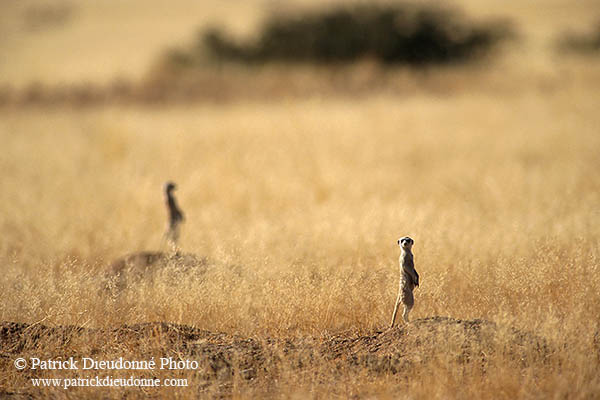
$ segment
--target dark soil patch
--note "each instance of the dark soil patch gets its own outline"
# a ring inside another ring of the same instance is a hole
[[[430,317],[391,329],[371,332],[367,334],[341,333],[331,336],[296,338],[248,338],[203,330],[188,326],[162,322],[144,323],[108,329],[94,329],[72,326],[49,327],[44,325],[9,322],[0,323],[0,371],[14,372],[13,360],[18,357],[36,357],[52,359],[61,359],[89,357],[105,360],[119,359],[146,360],[152,358],[171,357],[175,360],[193,360],[199,363],[192,376],[200,389],[211,386],[230,387],[234,381],[253,382],[277,378],[284,371],[327,371],[334,374],[353,371],[371,374],[406,374],[417,367],[442,362],[485,370],[496,358],[514,360],[517,367],[545,361],[551,354],[545,340],[533,334],[512,329],[504,329],[491,322],[483,320],[462,320],[445,317]],[[26,369],[21,372],[29,378],[38,376],[39,372]]]

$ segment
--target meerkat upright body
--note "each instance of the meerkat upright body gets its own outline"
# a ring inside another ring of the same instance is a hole
[[[179,238],[179,226],[185,220],[184,215],[180,208],[178,206],[173,193],[177,188],[175,184],[170,181],[166,183],[164,188],[166,204],[169,218],[167,230],[165,234],[165,237],[173,249],[177,249],[177,242]]]
[[[399,305],[402,303],[404,307],[403,314],[403,318],[405,322],[409,322],[408,315],[414,305],[414,299],[413,292],[414,288],[419,286],[419,276],[415,269],[413,255],[411,250],[414,242],[410,237],[404,237],[398,240],[398,244],[401,248],[401,253],[399,258],[400,276],[399,291],[392,316],[391,327],[395,326],[394,325]]]

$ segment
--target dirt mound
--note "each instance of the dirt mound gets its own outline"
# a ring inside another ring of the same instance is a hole
[[[188,326],[162,322],[127,325],[112,329],[91,329],[73,326],[48,327],[43,325],[6,322],[0,324],[0,344],[4,354],[21,355],[32,352],[43,353],[50,357],[101,354],[103,358],[135,355],[137,359],[161,354],[176,354],[180,357],[197,360],[201,366],[199,372],[204,380],[227,380],[238,374],[245,379],[252,379],[260,375],[275,373],[284,364],[298,369],[333,362],[336,368],[352,368],[365,369],[373,373],[397,373],[419,364],[444,360],[459,364],[476,363],[484,368],[497,354],[526,364],[549,357],[548,343],[538,336],[511,328],[502,328],[491,322],[483,320],[462,320],[445,317],[430,317],[391,329],[375,331],[365,335],[342,333],[331,336],[300,338],[249,338],[201,330]]]
[[[106,289],[110,290],[114,294],[118,294],[126,289],[142,282],[151,282],[158,277],[176,284],[177,279],[181,278],[182,274],[194,273],[198,275],[203,275],[210,268],[220,264],[219,263],[206,257],[201,257],[191,253],[182,253],[178,252],[173,254],[162,252],[142,251],[133,253],[118,259],[111,263],[104,276],[106,283]]]
[[[421,319],[393,329],[375,332],[369,335],[350,338],[344,335],[338,335],[327,340],[324,344],[325,353],[334,358],[346,359],[349,365],[365,368],[371,372],[386,373],[397,373],[414,367],[418,364],[440,361],[462,364],[476,363],[484,369],[495,356],[507,357],[521,364],[528,364],[546,359],[550,354],[547,342],[539,336],[512,328],[502,328],[489,321],[479,319],[471,320],[463,320],[437,316]]]

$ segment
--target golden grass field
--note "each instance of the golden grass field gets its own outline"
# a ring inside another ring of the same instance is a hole
[[[490,8],[466,0],[463,7],[476,15],[507,15],[517,19],[530,39],[514,45],[492,64],[475,67],[391,72],[394,86],[405,83],[410,90],[281,97],[153,106],[108,104],[98,107],[6,107],[0,109],[0,235],[1,291],[0,395],[66,398],[179,397],[296,398],[600,398],[600,149],[600,61],[596,58],[561,58],[552,53],[548,40],[574,20],[592,18],[598,2],[548,1],[544,19],[535,13],[536,7],[515,2],[490,2]],[[149,37],[127,36],[132,42],[118,40],[125,27],[144,29],[163,11],[159,2],[130,1],[114,11],[110,5],[79,5],[67,27],[21,32],[18,23],[4,15],[2,49],[15,57],[0,64],[1,83],[25,86],[30,82],[108,81],[121,75],[137,80],[163,47],[191,38],[198,21],[187,8],[193,3],[204,19],[219,18],[244,27],[267,3],[253,2],[242,9],[212,8],[197,2],[176,2]],[[12,362],[17,356],[59,358],[91,356],[102,359],[172,356],[212,363],[223,354],[231,363],[225,376],[188,371],[160,371],[156,376],[188,378],[190,386],[172,389],[33,388],[29,378],[73,376],[71,372],[16,371]],[[137,250],[160,250],[166,220],[161,187],[166,180],[178,182],[177,198],[186,215],[181,249],[215,261],[204,273],[167,271],[118,293],[105,292],[103,275],[112,260]],[[410,234],[422,286],[415,291],[414,325],[387,331],[399,283],[397,238]],[[99,45],[63,59],[51,46],[72,46],[78,34]],[[479,318],[491,332],[489,341],[472,333]],[[106,19],[114,13],[122,17],[105,36]],[[371,360],[402,366],[395,369],[372,367]],[[174,324],[175,328],[153,325],[126,326],[161,321]],[[31,333],[42,327],[57,328],[48,335]],[[44,65],[32,65],[30,59],[41,52]],[[18,329],[6,328],[8,322],[27,323]],[[60,331],[71,324],[84,331]],[[101,57],[107,64],[90,68]],[[132,54],[125,44],[141,47]],[[368,338],[384,347],[384,354]]]

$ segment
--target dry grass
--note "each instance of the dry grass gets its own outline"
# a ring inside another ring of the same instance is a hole
[[[486,70],[464,71],[448,69],[423,75],[399,73],[398,84],[409,91],[375,90],[356,96],[318,96],[166,107],[105,106],[80,110],[65,108],[0,109],[0,211],[1,320],[57,327],[56,336],[24,336],[21,352],[8,345],[16,336],[3,329],[0,344],[0,394],[15,393],[57,397],[194,396],[351,398],[596,398],[600,390],[600,323],[600,193],[599,78],[597,60],[553,60],[543,49],[542,33]],[[235,373],[212,378],[190,372],[160,372],[159,377],[189,377],[191,386],[175,390],[127,391],[92,389],[35,391],[27,378],[34,376],[65,376],[58,372],[37,375],[17,372],[11,362],[16,356],[91,356],[101,359],[176,356],[195,359],[222,354]],[[140,282],[119,295],[104,291],[101,277],[111,260],[138,249],[159,250],[165,219],[160,186],[170,178],[178,183],[179,202],[188,217],[182,235],[182,249],[218,261],[203,274],[163,272],[154,281]],[[386,332],[397,290],[397,237],[413,236],[416,267],[422,279],[411,318],[424,320],[411,327]],[[433,316],[488,320],[497,323],[491,343],[475,341],[469,330],[422,329]],[[160,320],[195,328],[178,328],[190,334],[183,338],[157,325],[130,331],[120,326]],[[101,73],[64,60],[80,79],[114,77],[116,68],[108,67]],[[40,77],[30,64],[20,72],[14,63],[1,65],[18,84]],[[263,368],[251,379],[244,378],[242,364],[255,355]],[[514,342],[515,328],[540,338],[547,346],[542,352],[534,341]],[[49,63],[47,78],[63,81],[56,59]],[[14,60],[25,65],[29,36],[21,36],[23,46]],[[81,336],[61,331],[66,324],[87,328]],[[532,31],[550,33],[549,27],[532,17]],[[560,1],[547,11],[564,22]],[[383,361],[403,366],[398,371],[374,366]],[[531,16],[532,12],[512,4],[511,13]],[[473,1],[465,5],[485,14]],[[139,56],[140,66],[152,58]],[[574,5],[572,16],[583,12]]]
[[[423,384],[401,384],[396,375],[342,373],[343,392],[326,362],[317,385],[302,374],[283,383],[241,384],[231,393],[243,395],[302,393],[318,396],[331,390],[341,396],[379,394],[398,395],[399,387],[416,396],[536,397],[558,393],[581,398],[599,389],[597,349],[592,346],[600,311],[599,247],[599,195],[600,140],[598,136],[597,80],[556,81],[550,89],[533,86],[517,92],[484,91],[437,97],[429,93],[409,97],[373,96],[358,100],[329,98],[270,103],[245,103],[154,109],[27,110],[6,112],[0,122],[3,208],[1,254],[4,272],[0,282],[5,299],[0,310],[1,320],[106,328],[147,321],[168,321],[213,331],[258,338],[315,337],[346,331],[364,335],[387,326],[398,280],[396,237],[407,234],[414,237],[417,268],[422,277],[413,318],[440,316],[489,319],[503,326],[534,331],[558,347],[559,362],[516,368],[511,361],[500,358],[486,374],[457,370],[452,349],[437,362],[417,370]],[[182,248],[223,262],[199,277],[192,273],[175,282],[167,274],[152,283],[136,285],[118,297],[99,295],[101,271],[111,259],[134,250],[159,248],[165,218],[160,189],[166,179],[178,181],[180,202],[187,215]],[[497,391],[487,392],[492,380]]]

